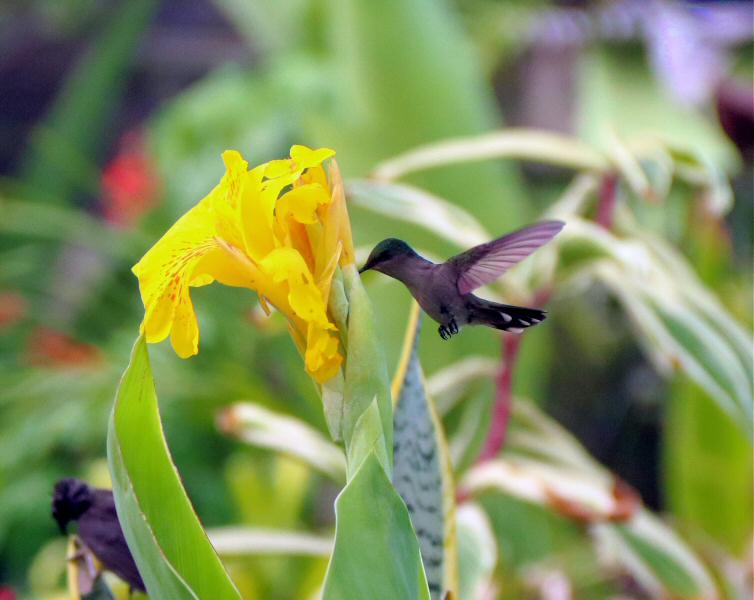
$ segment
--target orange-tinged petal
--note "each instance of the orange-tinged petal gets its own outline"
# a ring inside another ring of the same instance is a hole
[[[328,213],[335,223],[337,223],[338,233],[338,238],[341,242],[343,247],[340,260],[341,267],[355,263],[355,255],[349,218],[347,208],[343,182],[336,160],[332,160],[330,164],[330,170],[332,194],[332,211]],[[326,229],[329,225],[325,223]]]
[[[333,276],[338,265],[340,256],[342,249],[342,244],[338,242],[335,252],[329,257],[329,261],[315,276],[316,284],[325,302],[329,302],[330,290]]]

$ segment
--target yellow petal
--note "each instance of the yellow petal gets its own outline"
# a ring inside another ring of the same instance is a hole
[[[247,173],[246,180],[241,199],[240,219],[244,238],[244,246],[249,256],[258,261],[276,247],[273,232],[273,226],[275,203],[277,196],[277,191],[268,188],[262,184],[265,165],[261,165]]]
[[[216,279],[228,285],[252,287],[253,283],[248,273],[228,251],[229,242],[218,237],[218,227],[229,237],[238,238],[239,229],[233,218],[233,204],[238,202],[239,180],[243,176],[247,165],[236,151],[224,153],[227,171],[220,183],[198,204],[179,219],[133,268],[134,274],[138,277],[140,290],[145,309],[145,316],[142,326],[147,342],[155,343],[163,340],[172,333],[172,343],[179,355],[185,357],[197,353],[199,332],[188,289],[211,283]]]
[[[323,148],[314,150],[302,145],[295,145],[291,147],[290,155],[291,159],[273,160],[266,164],[265,176],[269,179],[273,179],[294,173],[296,180],[304,170],[320,164],[325,160],[335,155],[335,151],[328,148]]]
[[[224,152],[222,156],[226,167],[226,172],[218,185],[211,194],[215,221],[214,225],[216,234],[229,243],[237,247],[243,247],[244,242],[240,216],[240,208],[246,185],[248,164],[237,151],[231,150]]]
[[[276,217],[282,222],[290,218],[294,219],[300,223],[305,224],[313,224],[317,222],[317,209],[322,205],[328,204],[332,201],[323,187],[317,183],[297,186],[287,192],[277,201],[276,208]]]
[[[132,269],[139,280],[140,291],[145,308],[145,316],[143,328],[147,341],[151,343],[160,341],[166,338],[170,332],[176,305],[183,289],[187,288],[193,276],[193,271],[197,261],[216,246],[214,240],[214,225],[210,206],[211,194],[178,220]]]
[[[329,183],[324,168],[320,165],[315,165],[306,170],[294,184],[294,186],[306,185],[308,184],[317,183],[321,185],[327,192],[329,195]]]
[[[325,160],[335,155],[335,151],[329,148],[322,148],[314,150],[302,145],[293,145],[290,150],[291,159],[296,165],[297,169],[303,170],[320,164]]]
[[[175,308],[171,333],[171,343],[177,355],[182,358],[187,358],[198,353],[199,333],[198,323],[190,297],[188,292],[188,288],[184,288],[179,294]]]
[[[315,324],[310,324],[308,328],[305,358],[305,365],[307,370],[318,383],[323,383],[333,377],[337,372],[342,362],[342,356],[338,353],[339,342],[336,334],[330,330],[324,329]]]
[[[268,273],[276,284],[287,284],[288,294],[287,298],[290,309],[299,318],[308,323],[315,322],[324,328],[333,327],[328,321],[326,303],[323,299],[320,291],[314,282],[313,277],[303,257],[292,248],[278,248],[271,253],[260,263],[263,270]]]

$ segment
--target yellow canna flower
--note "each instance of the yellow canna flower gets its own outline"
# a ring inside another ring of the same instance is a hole
[[[335,155],[333,150],[292,146],[290,159],[274,160],[251,169],[237,151],[227,151],[222,155],[227,170],[220,182],[208,195],[176,222],[132,269],[138,280],[145,313],[142,329],[148,343],[160,342],[170,335],[172,345],[178,355],[185,358],[198,353],[199,329],[188,289],[217,282],[232,286],[249,288],[257,292],[266,311],[268,301],[287,317],[293,338],[303,355],[306,369],[321,384],[337,374],[342,361],[338,332],[328,313],[330,286],[337,265],[353,264],[354,258],[350,228],[340,176],[335,160],[331,160],[329,181],[322,163]]]

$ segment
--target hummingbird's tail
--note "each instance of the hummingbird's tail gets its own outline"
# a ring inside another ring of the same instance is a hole
[[[493,302],[473,296],[473,302],[470,307],[469,324],[483,324],[500,330],[520,333],[523,329],[537,324],[546,319],[546,313],[539,309],[520,307]]]

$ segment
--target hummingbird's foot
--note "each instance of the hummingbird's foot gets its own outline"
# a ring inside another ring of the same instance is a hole
[[[454,335],[459,333],[459,328],[457,323],[455,319],[451,319],[447,325],[442,325],[438,328],[438,332],[443,340],[447,340]]]
[[[448,325],[449,330],[451,335],[454,335],[459,333],[459,329],[457,323],[455,319],[451,319]]]

